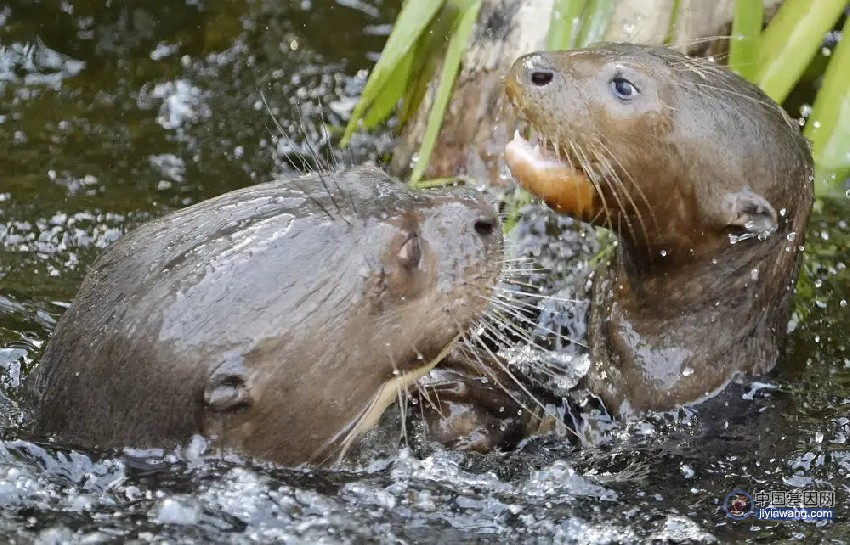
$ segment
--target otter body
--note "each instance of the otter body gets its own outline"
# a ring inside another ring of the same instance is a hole
[[[183,443],[196,433],[207,437],[217,446],[287,465],[330,463],[339,458],[405,388],[432,367],[483,308],[500,270],[501,236],[495,211],[475,192],[414,191],[372,167],[358,167],[336,174],[315,174],[241,189],[170,214],[123,236],[95,263],[48,345],[43,359],[27,383],[36,400],[35,431],[87,447],[167,447]]]
[[[510,101],[540,139],[537,146],[518,135],[506,148],[506,159],[518,182],[556,210],[615,231],[619,242],[615,258],[596,272],[588,334],[592,364],[585,383],[616,414],[626,414],[652,409],[668,409],[703,399],[723,388],[738,373],[763,373],[773,368],[782,353],[795,285],[801,263],[804,232],[813,205],[813,166],[810,150],[797,125],[762,90],[720,66],[663,48],[621,44],[605,44],[580,50],[536,53],[517,59],[505,82]]]

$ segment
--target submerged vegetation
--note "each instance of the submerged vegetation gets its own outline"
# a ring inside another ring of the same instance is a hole
[[[818,0],[813,8],[812,0],[785,0],[765,28],[763,3],[750,0],[737,0],[729,43],[728,63],[731,69],[761,86],[776,101],[782,103],[802,80],[820,82],[811,106],[805,106],[800,114],[808,118],[804,134],[811,140],[818,173],[817,194],[823,196],[831,191],[850,174],[850,86],[845,78],[850,71],[850,45],[840,37],[848,31],[848,22],[828,40],[830,30],[836,29],[850,4],[850,0]],[[469,42],[483,0],[407,0],[347,126],[342,143],[344,147],[358,128],[373,129],[395,113],[402,124],[413,116],[426,97],[428,84],[439,68],[440,76],[429,105],[430,111],[421,146],[410,177],[411,186],[426,187],[443,181],[422,179],[439,135],[465,49]],[[547,41],[549,49],[566,49],[582,47],[603,40],[618,0],[555,0]],[[675,0],[665,43],[674,43],[675,24],[681,4]],[[830,57],[828,62],[817,62],[819,53]]]

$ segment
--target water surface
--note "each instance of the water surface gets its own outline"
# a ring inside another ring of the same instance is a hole
[[[0,537],[16,542],[267,542],[274,539],[311,542],[551,542],[692,541],[850,539],[847,520],[850,462],[850,355],[848,351],[850,276],[846,269],[850,207],[845,200],[828,202],[816,212],[808,235],[806,264],[786,362],[771,376],[738,384],[702,406],[655,416],[617,431],[605,446],[579,451],[555,437],[531,441],[517,452],[480,456],[414,445],[346,472],[297,473],[235,459],[210,460],[198,442],[176,453],[91,453],[27,440],[11,402],[99,250],[138,223],[212,196],[287,173],[338,134],[397,13],[399,2],[378,0],[69,2],[13,0],[0,7],[0,384],[5,439],[0,444]],[[838,524],[733,522],[721,511],[724,497],[731,490],[789,489],[824,487],[836,491]],[[358,140],[346,160],[358,162],[388,150],[386,135]]]

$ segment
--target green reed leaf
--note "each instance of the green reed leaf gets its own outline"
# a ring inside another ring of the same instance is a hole
[[[444,178],[438,178],[419,181],[416,185],[417,188],[422,189],[426,189],[450,186],[451,185],[459,185],[465,183],[464,179],[457,177],[446,177]]]
[[[813,7],[813,0],[786,0],[782,5],[763,33],[759,47],[758,66],[754,79],[770,97],[779,103],[783,102],[823,43],[824,37],[836,22],[847,6],[847,0],[817,0],[817,8]]]
[[[821,86],[814,103],[813,108],[805,129],[805,134],[813,143],[813,156],[818,169],[822,171],[836,171],[850,169],[850,85],[850,17],[845,23],[843,30],[844,38],[837,44],[832,53]]]
[[[410,54],[404,56],[381,88],[369,107],[361,116],[363,129],[372,129],[391,116],[407,88],[407,84],[411,74],[415,53],[412,49]]]
[[[587,0],[555,0],[552,15],[550,19],[550,25],[547,37],[547,49],[552,50],[564,50],[573,48],[575,44],[578,27],[578,23],[587,2]]]
[[[436,71],[439,66],[448,42],[458,20],[458,11],[451,0],[445,7],[442,12],[433,19],[426,33],[420,36],[416,49],[416,53],[412,59],[412,69],[403,98],[396,113],[399,123],[404,125],[417,114],[420,106],[429,89],[429,84],[434,78]]]
[[[670,13],[666,34],[663,42],[665,46],[671,46],[675,43],[676,37],[676,30],[680,14],[681,14],[681,0],[673,0]]]
[[[440,77],[440,81],[436,92],[419,152],[419,158],[414,168],[409,182],[411,186],[418,187],[418,184],[426,170],[441,130],[442,124],[460,67],[462,58],[474,30],[481,4],[481,0],[475,0],[461,10],[456,29],[451,35]]]
[[[582,23],[576,43],[576,47],[584,47],[602,41],[608,29],[611,18],[616,8],[616,0],[589,0],[583,14]]]
[[[748,80],[753,81],[757,70],[759,55],[759,44],[764,22],[764,11],[762,1],[744,0],[736,0],[729,49],[729,68]]]
[[[377,105],[379,111],[391,112],[396,105],[401,94],[397,88],[385,91],[385,87],[400,76],[397,72],[407,57],[414,55],[414,46],[428,27],[435,16],[445,5],[446,0],[407,0],[404,4],[379,59],[371,73],[347,126],[341,142],[342,147],[348,146],[351,137],[357,128],[365,112],[372,107],[380,99],[381,103]],[[373,116],[370,121],[374,122],[377,117]]]

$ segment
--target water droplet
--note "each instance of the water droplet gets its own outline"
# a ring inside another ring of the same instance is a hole
[[[684,367],[681,372],[682,376],[683,376],[687,377],[692,375],[694,371],[693,369],[689,367]]]
[[[809,104],[805,104],[800,107],[800,112],[803,117],[806,118],[810,116],[812,112],[812,106]]]
[[[667,256],[667,252],[666,250],[662,250],[661,249],[660,254],[662,257],[666,257]]]
[[[757,281],[759,277],[759,269],[757,268],[755,268],[751,270],[751,278],[753,281]]]
[[[787,213],[787,209],[783,207],[783,208],[780,209],[780,216],[784,217]]]
[[[789,241],[794,241],[796,238],[796,232],[793,231],[787,235],[786,238]]]
[[[823,432],[819,431],[815,433],[814,441],[819,444],[822,443],[824,436]]]
[[[842,308],[846,308],[848,303],[847,302],[845,299],[842,299],[839,304],[840,307]]]

